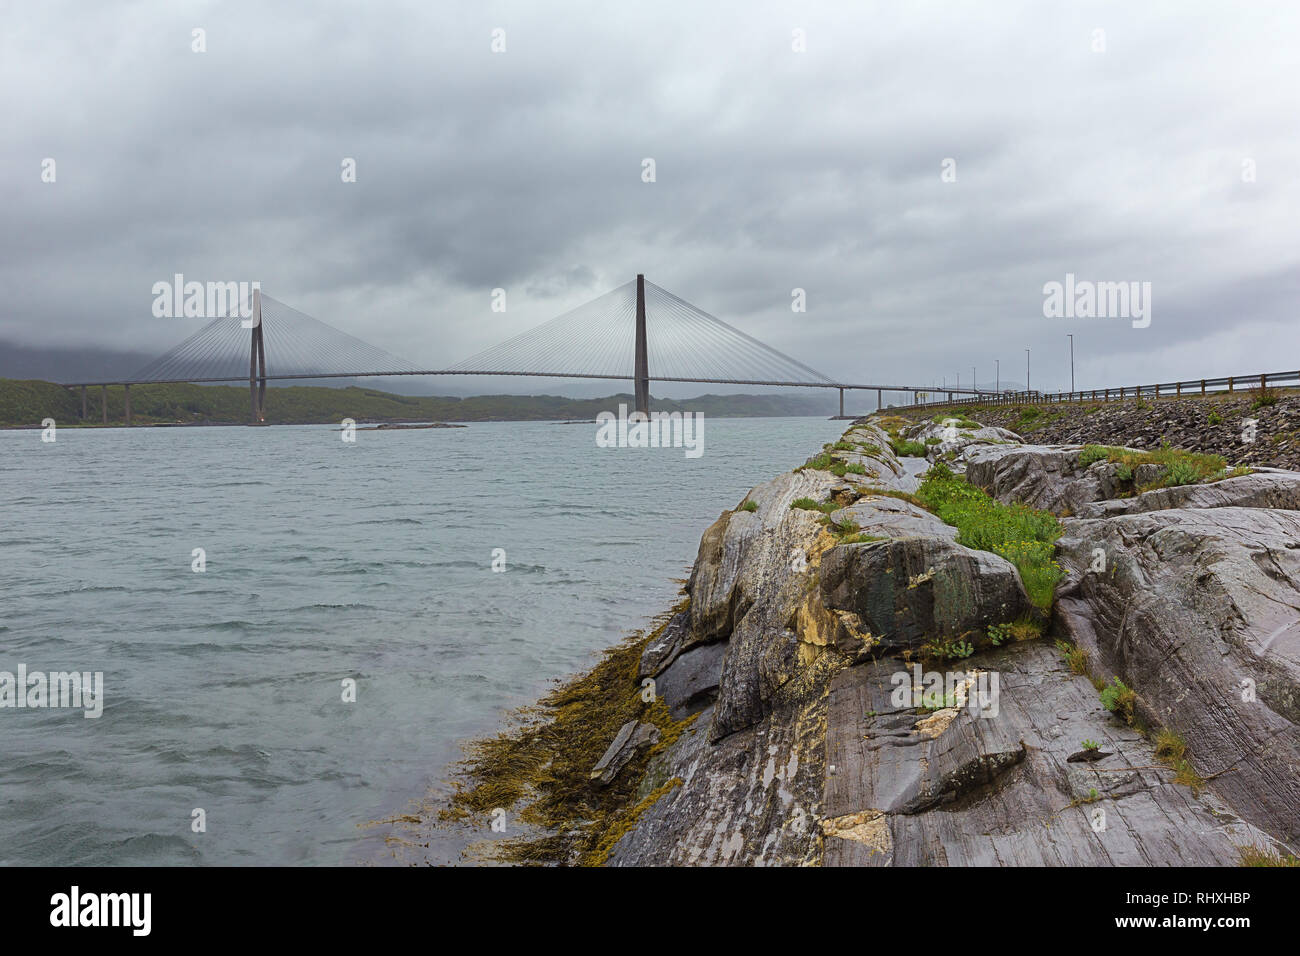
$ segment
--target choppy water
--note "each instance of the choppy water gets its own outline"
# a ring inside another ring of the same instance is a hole
[[[372,861],[382,856],[376,834],[357,825],[398,811],[443,775],[463,739],[497,729],[504,710],[533,700],[553,679],[591,664],[597,653],[671,604],[706,526],[754,485],[795,464],[842,431],[845,423],[813,419],[710,420],[703,457],[688,460],[679,449],[596,449],[594,425],[498,423],[443,430],[358,432],[356,444],[344,444],[334,427],[62,429],[50,445],[36,431],[0,432],[0,669],[103,671],[105,687],[103,717],[87,720],[76,710],[0,708],[0,864],[324,864]],[[357,702],[341,701],[344,678],[357,680]],[[195,807],[206,812],[206,833],[190,830]],[[506,572],[491,571],[495,548],[505,549]],[[191,570],[196,547],[206,552],[206,571]]]

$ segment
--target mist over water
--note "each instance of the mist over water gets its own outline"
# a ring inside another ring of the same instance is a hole
[[[399,812],[445,774],[463,739],[497,730],[505,710],[534,701],[554,679],[574,672],[672,603],[705,528],[756,484],[792,467],[842,432],[846,423],[809,419],[706,420],[704,455],[687,459],[681,449],[596,448],[594,424],[488,423],[461,429],[358,432],[356,444],[342,443],[337,427],[61,429],[51,445],[36,431],[0,432],[0,669],[103,671],[104,711],[97,720],[71,709],[0,709],[0,864],[320,864],[368,862],[381,855],[381,834],[358,825]],[[357,703],[342,703],[341,680],[357,679]],[[190,832],[195,807],[205,810],[207,833]],[[506,572],[491,571],[494,548],[505,549]],[[193,549],[206,552],[206,572],[191,571]]]

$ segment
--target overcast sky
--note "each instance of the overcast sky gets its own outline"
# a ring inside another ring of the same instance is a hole
[[[410,360],[441,368],[643,273],[656,283],[840,381],[992,378],[997,358],[1004,378],[1023,384],[1028,346],[1035,387],[1069,385],[1068,332],[1074,333],[1080,387],[1300,367],[1300,109],[1300,5],[1293,3],[785,3],[415,3],[5,3],[0,6],[0,339],[53,347],[90,345],[161,353],[202,323],[152,317],[153,284],[178,272],[198,281],[259,280],[268,294]],[[1065,278],[1152,283],[1152,321],[1044,318],[1043,284]],[[490,311],[493,288],[507,289],[508,312]],[[791,312],[792,289],[806,289],[807,313]],[[343,158],[356,159],[357,182],[342,183]],[[43,159],[56,160],[56,182],[41,182]],[[206,31],[206,53],[192,51],[194,28]],[[643,159],[654,158],[656,182],[642,182]],[[493,29],[504,30],[506,52],[492,52]],[[942,178],[947,158],[955,160],[956,182]]]

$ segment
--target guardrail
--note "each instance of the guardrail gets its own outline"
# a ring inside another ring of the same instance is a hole
[[[992,405],[1122,401],[1128,399],[1181,397],[1190,394],[1200,395],[1223,394],[1273,387],[1300,387],[1300,370],[1198,379],[1067,392],[1007,391],[994,396],[948,400],[918,402],[907,407],[937,407],[959,405]]]

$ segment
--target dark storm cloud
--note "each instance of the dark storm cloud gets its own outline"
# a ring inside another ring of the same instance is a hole
[[[434,365],[448,364],[621,284],[637,272],[837,379],[875,380],[993,379],[993,359],[1002,359],[1003,379],[1022,380],[1025,347],[1033,349],[1037,385],[1069,383],[1065,332],[1075,332],[1080,381],[1087,384],[1246,371],[1291,363],[1300,341],[1295,327],[1297,170],[1295,12],[1285,5],[1117,4],[700,5],[516,4],[216,5],[185,11],[166,3],[10,7],[0,59],[0,199],[6,211],[0,231],[0,338],[36,345],[170,346],[192,326],[151,317],[152,284],[179,271],[196,280],[259,279],[268,293],[393,352]],[[1042,286],[1070,272],[1087,279],[1151,281],[1155,314],[1147,330],[1116,319],[1044,319]],[[492,289],[508,290],[509,312],[490,312]],[[791,313],[791,289],[806,289],[808,314]],[[58,161],[56,184],[39,181],[43,157]],[[357,160],[357,183],[340,182],[343,158]],[[206,29],[207,53],[191,52],[193,28]],[[657,182],[641,182],[642,158],[655,158]],[[505,29],[506,53],[490,52],[492,29]],[[956,159],[957,181],[941,182],[941,162]],[[792,51],[793,29],[806,30],[807,53]],[[1242,182],[1246,159],[1256,163],[1257,181]],[[1096,28],[1105,31],[1105,53],[1092,52]]]

